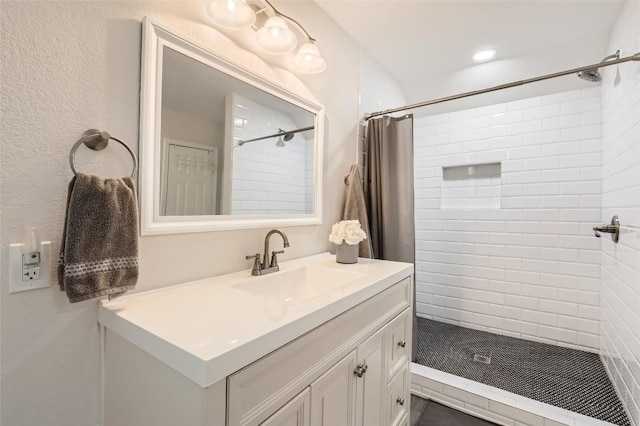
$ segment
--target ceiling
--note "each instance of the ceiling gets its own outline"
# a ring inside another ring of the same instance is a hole
[[[557,0],[460,1],[392,0],[368,1],[342,0],[315,0],[319,5],[353,38],[399,82],[408,103],[412,103],[536,76],[599,62],[606,55],[610,31],[622,3],[615,0],[602,1],[588,0],[561,1]],[[537,88],[511,89],[511,97],[526,97],[532,90],[540,93],[575,89],[593,85],[571,76],[544,83],[534,83]],[[497,49],[499,54],[492,62],[476,64],[472,58],[474,52],[489,47]],[[503,94],[485,95],[489,103],[497,100]]]

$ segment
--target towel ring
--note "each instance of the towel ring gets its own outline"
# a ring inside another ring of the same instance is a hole
[[[76,176],[77,172],[74,164],[76,151],[81,144],[85,144],[89,149],[100,151],[107,147],[109,140],[111,139],[119,143],[127,149],[133,160],[133,171],[131,175],[132,179],[135,175],[138,168],[138,163],[137,158],[134,152],[126,143],[119,139],[110,135],[108,132],[97,129],[89,129],[83,133],[82,137],[74,144],[70,151],[69,160],[71,169]]]

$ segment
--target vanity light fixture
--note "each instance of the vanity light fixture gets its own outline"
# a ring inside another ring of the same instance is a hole
[[[215,24],[221,27],[229,29],[237,29],[248,28],[254,24],[256,17],[254,12],[249,5],[246,4],[245,0],[215,0],[209,4],[208,9],[209,15]]]
[[[480,51],[476,52],[473,56],[473,59],[478,62],[487,61],[494,58],[497,54],[497,50],[495,49],[487,49],[485,50]]]
[[[327,65],[326,60],[321,56],[313,38],[309,34],[296,20],[279,12],[268,0],[252,0],[248,5],[245,0],[214,0],[208,7],[209,14],[216,25],[229,29],[240,29],[252,26],[256,31],[256,41],[259,48],[268,54],[283,55],[293,52],[297,44],[297,36],[289,27],[287,21],[296,28],[306,38],[306,42],[301,46],[297,53],[290,61],[291,66],[295,72],[306,74],[315,74],[324,71]],[[263,22],[262,27],[258,28],[260,24],[256,22],[256,15],[263,13],[267,19],[258,20]]]
[[[279,55],[290,53],[295,49],[297,43],[297,39],[294,33],[289,28],[284,19],[277,15],[269,18],[261,29],[258,30],[256,34],[256,40],[259,47],[263,50],[268,53]]]
[[[311,37],[308,42],[302,45],[296,56],[291,59],[292,66],[297,72],[307,74],[314,74],[319,73],[325,70],[327,65],[325,59],[320,54],[318,49]]]

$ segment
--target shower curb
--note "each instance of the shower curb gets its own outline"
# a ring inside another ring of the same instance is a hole
[[[506,391],[418,364],[412,362],[411,369],[411,393],[417,396],[432,400],[455,409],[466,413],[505,426],[524,425],[541,426],[615,426],[614,424],[547,404]]]

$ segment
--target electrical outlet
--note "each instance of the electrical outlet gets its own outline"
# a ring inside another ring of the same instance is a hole
[[[9,267],[10,293],[14,293],[31,290],[50,287],[51,260],[50,256],[51,250],[51,243],[46,240],[41,243],[39,263],[37,267],[27,268],[23,269],[23,256],[21,248],[23,244],[11,244],[9,252]]]
[[[25,281],[36,280],[40,279],[40,268],[38,267],[32,267],[34,268],[23,269],[22,276],[22,281]]]

